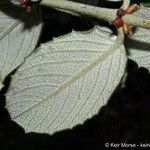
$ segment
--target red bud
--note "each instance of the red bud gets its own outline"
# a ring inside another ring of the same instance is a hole
[[[30,0],[19,0],[22,6],[23,5],[28,5],[30,2]]]
[[[122,27],[124,23],[122,19],[123,18],[117,17],[113,22],[112,20],[112,24],[113,24],[118,28]]]

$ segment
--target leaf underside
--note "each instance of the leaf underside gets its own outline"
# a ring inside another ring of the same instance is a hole
[[[26,56],[28,56],[35,48],[41,32],[42,26],[41,17],[41,13],[39,8],[35,8],[30,14],[26,13],[26,11],[18,5],[17,1],[11,1],[14,3],[10,3],[10,1],[2,0],[1,0],[0,5],[0,90],[2,87],[3,82],[5,78],[5,77],[23,62]]]
[[[35,131],[33,132],[51,133],[68,128],[71,128],[76,125],[82,123],[87,119],[91,117],[98,112],[101,107],[106,104],[106,103],[123,76],[126,64],[126,56],[124,46],[122,44],[117,44],[115,35],[111,36],[111,30],[103,27],[96,27],[92,30],[85,33],[81,33],[73,31],[72,33],[62,37],[57,38],[52,41],[42,45],[33,53],[32,53],[18,69],[12,80],[10,87],[6,95],[7,103],[7,108],[13,120],[14,120],[25,128],[26,132]]]
[[[146,29],[138,27],[137,27],[134,32],[133,36],[128,40],[127,40],[126,44],[125,44],[130,54],[129,53],[129,58],[133,59],[134,60],[138,63],[139,66],[145,67],[150,70],[150,29]],[[142,17],[146,19],[149,19],[150,13],[150,8],[148,8],[142,7],[140,10],[135,13],[135,15],[140,16],[138,17]]]

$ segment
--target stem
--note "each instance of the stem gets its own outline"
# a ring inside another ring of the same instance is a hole
[[[146,28],[150,29],[150,20],[148,19],[142,18],[137,16],[131,15],[125,15],[123,18],[124,22],[130,25],[136,26],[144,28]]]
[[[130,4],[130,0],[123,0],[122,8],[125,9],[127,9]]]
[[[94,17],[100,19],[110,22],[112,22],[116,17],[116,15],[117,9],[102,8],[80,3],[68,1],[66,0],[42,0],[41,4],[49,7],[61,9],[69,11],[76,13],[77,13]],[[123,17],[123,21],[127,24],[135,26],[137,26],[145,28],[150,28],[150,20],[138,17],[139,16],[130,15],[126,15]],[[123,7],[127,7],[129,0],[124,0]]]
[[[75,2],[73,2],[65,0],[42,0],[41,3],[41,4],[49,7],[61,9],[81,14],[95,17],[99,19],[100,19],[110,22],[116,18],[116,11],[118,10],[114,9],[103,8],[92,6],[87,4],[83,4]]]

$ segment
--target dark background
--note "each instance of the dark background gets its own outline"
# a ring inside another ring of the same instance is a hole
[[[14,122],[11,118],[8,112],[5,107],[5,93],[10,83],[11,79],[10,74],[5,80],[5,86],[0,93],[0,149],[3,150],[53,150],[64,150],[81,149],[83,150],[96,149],[100,150],[105,148],[105,142],[114,143],[118,143],[122,142],[129,143],[149,143],[150,139],[150,74],[147,69],[143,68],[139,68],[137,64],[133,60],[128,60],[127,70],[128,74],[127,78],[125,82],[125,88],[118,87],[106,105],[102,107],[99,111],[99,113],[88,120],[82,125],[78,125],[72,129],[62,131],[57,133],[53,135],[33,133],[25,133],[24,129]],[[62,35],[71,32],[72,29],[81,31],[89,29],[93,27],[93,18],[83,17],[79,18],[71,15],[59,12],[55,10],[44,7],[42,7],[44,21],[45,25],[40,39],[40,43],[48,41],[53,37]],[[98,5],[102,7],[106,7],[119,8],[120,3],[107,3],[101,0]]]

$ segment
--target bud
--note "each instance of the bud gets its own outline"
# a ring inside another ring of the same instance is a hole
[[[30,2],[30,0],[19,0],[22,6],[23,5],[28,5]]]
[[[122,27],[124,23],[122,19],[123,18],[117,17],[114,21],[110,22],[118,28]]]
[[[123,8],[119,8],[121,9],[118,9],[117,14],[118,17],[122,17],[123,16],[127,13],[126,10],[123,9]]]
[[[134,4],[130,5],[126,10],[126,13],[129,14],[131,14],[136,11],[139,10],[140,6],[136,4]]]
[[[133,34],[132,30],[130,26],[128,24],[124,23],[123,26],[123,30],[125,34],[129,37]]]

